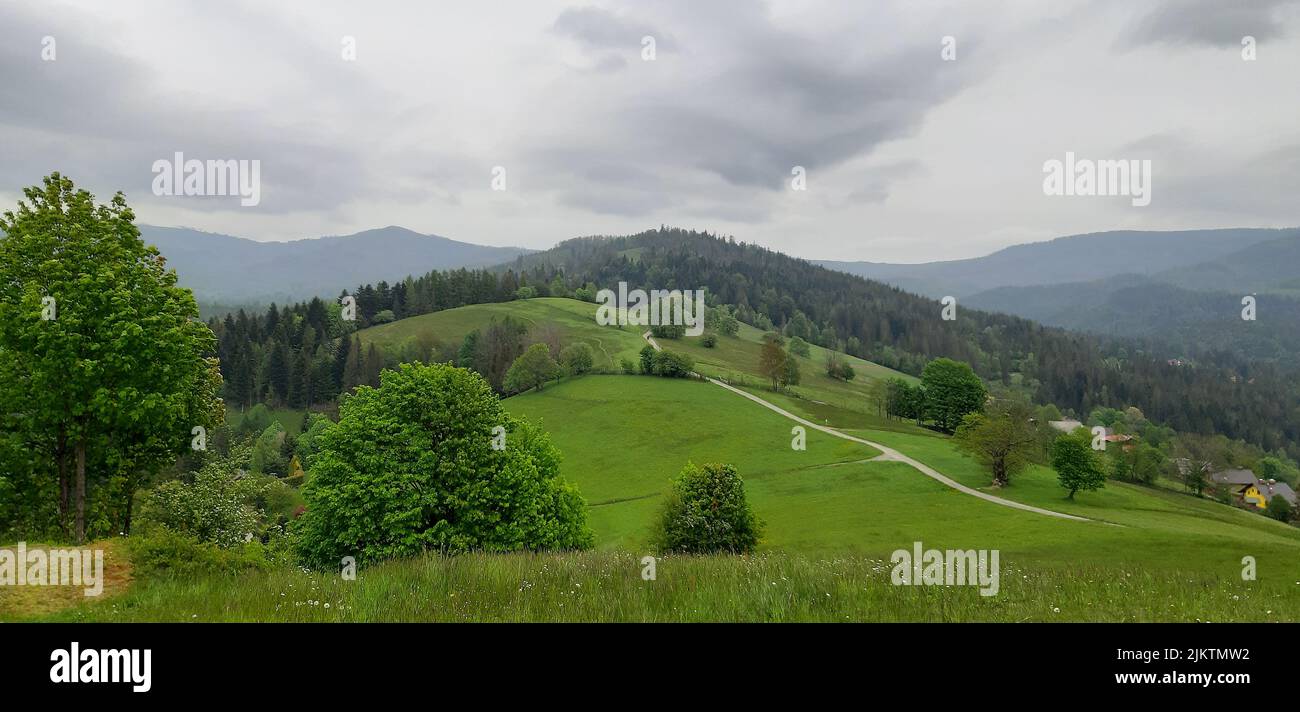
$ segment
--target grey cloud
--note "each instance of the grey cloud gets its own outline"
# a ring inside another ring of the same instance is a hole
[[[666,68],[683,70],[668,83],[656,83],[654,67],[647,67],[627,84],[612,86],[620,95],[586,103],[573,128],[557,135],[530,136],[531,156],[538,164],[537,172],[558,176],[569,203],[624,215],[675,205],[707,206],[719,211],[736,199],[748,204],[739,212],[753,220],[767,213],[753,191],[772,192],[786,188],[796,165],[814,173],[865,155],[885,141],[906,137],[917,129],[927,113],[976,79],[979,65],[973,61],[960,66],[940,61],[937,35],[929,42],[869,58],[833,42],[816,41],[777,24],[758,3],[740,3],[707,9],[728,16],[727,24],[705,23],[682,29],[682,47],[706,46],[717,51],[706,60],[692,56]],[[587,9],[565,12],[557,22],[593,45],[605,46],[626,33],[609,12]],[[598,156],[605,165],[622,167],[620,196],[607,199],[588,197],[609,187],[611,176],[593,179],[576,169]],[[710,176],[722,182],[709,188],[717,197],[699,195]],[[633,185],[657,197],[632,198]],[[887,188],[877,183],[871,195],[883,196]],[[747,189],[734,194],[722,187]],[[973,41],[964,50],[974,53]]]
[[[658,31],[649,24],[635,21],[598,7],[569,8],[559,14],[553,26],[553,31],[574,40],[590,49],[617,50],[640,49],[643,36],[651,36],[655,38],[656,49],[671,49],[675,42],[670,36]]]
[[[1280,37],[1286,33],[1281,10],[1287,6],[1295,6],[1297,0],[1252,0],[1239,2],[1234,0],[1167,0],[1156,9],[1141,17],[1128,32],[1129,40],[1142,44],[1154,44],[1158,43],[1239,47],[1243,36],[1253,36],[1258,41]]]
[[[0,163],[0,190],[18,191],[56,169],[101,195],[122,190],[136,203],[156,200],[185,201],[185,207],[202,211],[239,209],[281,214],[301,210],[332,210],[342,202],[365,192],[368,181],[364,156],[328,142],[314,140],[299,126],[277,126],[260,113],[206,106],[195,97],[160,95],[155,89],[151,67],[95,44],[95,29],[66,16],[39,18],[25,14],[13,5],[1,5],[0,14],[0,116],[0,138],[6,147],[6,160]],[[261,160],[261,205],[240,209],[237,198],[154,197],[151,190],[153,161],[170,158],[179,150],[188,158]],[[41,38],[47,34],[56,38],[57,60],[44,62],[40,56]]]

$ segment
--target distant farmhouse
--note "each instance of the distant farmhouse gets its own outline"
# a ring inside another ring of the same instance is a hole
[[[1280,496],[1293,508],[1297,502],[1297,494],[1286,482],[1279,482],[1273,479],[1261,480],[1251,470],[1231,469],[1212,473],[1209,480],[1215,485],[1231,493],[1239,502],[1263,509],[1267,507],[1269,501],[1276,496]]]

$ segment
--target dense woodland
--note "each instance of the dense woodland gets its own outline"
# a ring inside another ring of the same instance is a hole
[[[566,296],[591,299],[593,285],[671,289],[706,288],[710,305],[733,305],[740,321],[852,354],[916,376],[931,359],[946,357],[969,363],[981,377],[1026,392],[1039,402],[1084,415],[1098,408],[1136,406],[1151,420],[1184,432],[1217,433],[1300,458],[1300,393],[1294,371],[1286,365],[1249,363],[1231,354],[1204,354],[1194,366],[1177,362],[1160,344],[1088,336],[1042,326],[1025,319],[958,308],[956,320],[942,320],[940,303],[879,283],[828,270],[761,247],[698,232],[663,228],[631,236],[577,238],[493,270],[433,272],[395,284],[364,285],[351,292],[357,304],[356,321],[342,321],[338,304],[316,300],[251,315],[243,311],[209,322],[217,335],[228,404],[241,407],[260,402],[295,407],[332,403],[340,391],[361,383],[377,383],[379,370],[404,360],[454,360],[458,344],[424,343],[410,347],[411,354],[363,350],[351,335],[356,329],[405,317],[469,304],[505,301],[523,296]]]

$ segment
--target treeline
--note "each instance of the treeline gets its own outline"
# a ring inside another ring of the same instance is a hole
[[[393,284],[362,285],[331,302],[317,298],[284,307],[273,304],[262,315],[241,309],[220,319],[212,318],[207,323],[218,338],[217,354],[225,381],[223,396],[227,404],[243,409],[262,402],[275,407],[299,408],[334,403],[339,394],[359,384],[378,386],[380,371],[405,361],[456,361],[460,345],[444,345],[428,339],[418,339],[405,347],[405,352],[387,353],[372,345],[364,348],[353,334],[359,329],[417,315],[473,304],[501,302],[521,296],[575,295],[562,280],[539,278],[540,270],[532,274],[461,269],[432,272]],[[344,313],[344,296],[354,298],[355,313]]]

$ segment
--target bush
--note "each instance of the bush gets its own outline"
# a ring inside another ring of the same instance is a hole
[[[385,309],[375,314],[370,320],[370,325],[377,325],[390,323],[396,320],[396,316],[392,310]]]
[[[382,374],[380,388],[360,387],[340,405],[338,422],[322,434],[309,483],[302,489],[308,507],[294,527],[304,561],[317,566],[336,567],[343,556],[354,556],[359,563],[412,555],[426,550],[467,551],[563,550],[589,547],[593,539],[586,523],[586,504],[575,488],[559,478],[559,453],[542,431],[509,417],[486,380],[476,373],[448,365],[405,364]],[[506,448],[494,449],[493,429],[499,425],[507,430]]]
[[[666,350],[655,352],[653,359],[652,372],[656,375],[673,378],[683,378],[689,376],[695,364],[690,356]]]
[[[636,373],[637,365],[630,359],[625,357],[621,359],[621,368],[625,374],[631,375]]]
[[[594,364],[594,353],[588,344],[579,342],[571,345],[563,349],[560,354],[560,361],[568,374],[572,375],[579,375],[589,372]]]
[[[196,541],[222,548],[230,548],[261,535],[263,531],[262,514],[253,502],[265,487],[260,478],[246,477],[239,480],[225,462],[219,461],[208,465],[196,473],[192,485],[177,480],[163,483],[146,494],[143,506],[137,521],[140,529],[146,533],[154,529],[164,529],[193,537]]]
[[[190,534],[159,528],[144,535],[129,537],[128,545],[133,577],[144,578],[172,576],[183,577],[211,574],[230,575],[252,570],[265,570],[273,567],[291,565],[293,560],[291,547],[287,545],[288,539],[281,534],[267,544],[255,540],[228,548],[223,548],[211,543],[200,541]]]
[[[702,345],[707,348],[715,348],[717,341],[717,336],[711,333],[709,333],[704,335],[701,341]]]
[[[643,347],[639,353],[639,360],[641,373],[648,375],[654,374],[654,358],[657,351],[648,344]]]
[[[1282,522],[1286,522],[1290,519],[1291,511],[1290,505],[1285,498],[1280,495],[1275,494],[1269,501],[1266,508],[1266,514],[1272,518]]]
[[[679,339],[683,337],[685,333],[685,326],[678,324],[664,324],[651,327],[652,336],[658,339]]]
[[[803,339],[798,336],[794,336],[790,340],[787,348],[789,352],[806,358],[810,356],[810,345]]]
[[[826,365],[826,373],[830,378],[846,381],[852,381],[856,374],[851,365],[844,359],[834,353],[830,353],[827,358]]]
[[[706,464],[702,466],[688,464],[675,479],[661,514],[656,535],[658,548],[665,553],[749,553],[756,547],[762,526],[747,503],[742,480],[731,464]]]

